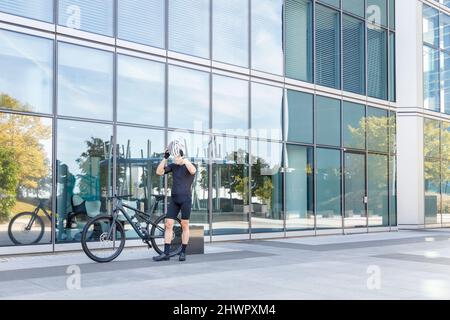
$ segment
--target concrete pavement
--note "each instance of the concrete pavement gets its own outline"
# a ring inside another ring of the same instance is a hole
[[[192,299],[196,300],[215,299],[382,299],[450,299],[450,230],[431,230],[427,231],[405,231],[356,235],[247,241],[206,244],[204,255],[192,255],[182,264],[175,259],[157,264],[150,259],[155,253],[144,248],[127,248],[116,261],[106,264],[97,264],[88,259],[83,252],[76,252],[14,257],[0,257],[0,299]]]

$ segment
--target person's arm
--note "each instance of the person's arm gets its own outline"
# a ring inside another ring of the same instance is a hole
[[[161,161],[156,170],[156,174],[159,176],[163,176],[166,172],[167,162],[168,157],[169,159],[169,154],[167,149],[165,152],[164,159]]]
[[[191,175],[195,175],[197,170],[196,168],[188,159],[184,159],[184,163],[186,167],[190,173]]]

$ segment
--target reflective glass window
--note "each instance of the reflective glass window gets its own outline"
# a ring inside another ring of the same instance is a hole
[[[46,113],[52,113],[53,89],[53,41],[46,39],[8,31],[0,30],[0,108],[15,110]]]

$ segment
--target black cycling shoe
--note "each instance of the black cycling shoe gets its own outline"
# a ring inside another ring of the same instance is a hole
[[[185,252],[180,252],[179,257],[179,261],[185,261],[186,260],[186,256]]]
[[[159,262],[160,261],[166,261],[170,260],[170,256],[163,253],[158,256],[155,256],[153,257],[153,261]]]

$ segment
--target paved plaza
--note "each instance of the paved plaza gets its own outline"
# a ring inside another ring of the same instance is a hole
[[[0,299],[179,299],[183,300],[228,299],[272,299],[450,299],[450,230],[407,231],[353,235],[211,243],[205,244],[205,255],[192,255],[182,264],[176,259],[160,263],[152,262],[154,251],[143,248],[127,248],[116,261],[106,264],[97,264],[88,259],[83,252],[67,252],[54,254],[0,257]]]

